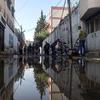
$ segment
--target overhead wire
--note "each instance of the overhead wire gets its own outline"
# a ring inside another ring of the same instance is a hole
[[[25,32],[29,32],[34,30],[36,28],[35,27],[25,30]]]
[[[23,32],[26,32],[32,31],[36,28],[35,27],[28,29]],[[21,27],[21,26],[15,17],[14,19],[16,23],[19,27],[20,29]]]
[[[75,7],[79,4],[79,0],[71,0],[71,8]]]
[[[63,14],[65,9],[66,1],[66,0],[64,2],[64,3],[61,15],[61,20],[63,18]]]
[[[15,23],[16,22],[19,27],[21,27],[21,26],[15,17],[14,18]]]
[[[57,6],[63,1],[61,0],[59,0],[56,5]],[[46,16],[46,19],[49,15],[49,12]],[[41,30],[46,30],[44,29],[48,26],[46,26]]]
[[[25,1],[21,7],[17,10],[18,12],[22,10],[28,3],[27,4],[27,0],[25,0]],[[14,18],[14,19],[18,26],[21,27],[21,26],[15,17]],[[30,31],[34,29],[35,28],[30,28],[32,29],[25,30],[25,32],[28,31]]]
[[[26,0],[22,6],[18,11],[20,11],[26,6],[27,2],[27,0]],[[36,28],[30,28],[32,29],[25,30],[25,32],[32,31]],[[61,0],[59,0],[56,5],[57,6],[63,1]],[[19,27],[21,26],[16,19],[15,17],[15,20]],[[49,12],[46,16],[46,19],[49,15]],[[47,27],[48,26],[44,27],[43,31],[46,27]]]
[[[55,6],[58,6],[62,1],[63,0],[59,0]],[[49,12],[46,16],[46,19],[49,15]]]
[[[63,1],[61,0],[55,5],[57,6]]]
[[[27,2],[27,0],[26,0],[22,6],[18,11],[20,11],[26,6]],[[17,20],[18,19],[14,18],[15,21],[20,28],[21,26]],[[36,28],[31,28],[27,30],[24,31],[27,32],[32,31]],[[63,0],[59,0],[59,2],[57,2],[56,6],[58,6],[62,1]],[[49,15],[49,12],[46,16],[46,19]],[[46,26],[42,29],[44,30],[47,26]]]
[[[17,10],[18,12],[22,10],[26,5],[27,4],[27,0],[25,0],[24,4]],[[19,23],[16,19],[15,17],[14,19],[15,21],[20,28],[21,26]],[[25,32],[32,31],[36,28],[30,28],[32,29],[25,30]],[[63,1],[61,0],[59,0],[56,5],[57,6]],[[49,12],[46,17],[46,19],[49,15]],[[43,31],[46,27],[47,27],[48,26],[44,27]]]
[[[25,0],[25,1],[21,7],[17,10],[17,12],[21,11],[28,3],[27,0]]]
[[[65,10],[65,6],[67,1],[65,0],[64,2],[63,9],[61,15],[61,20],[63,18],[64,10]],[[32,31],[36,28],[30,28],[32,29],[25,30],[25,32]],[[61,0],[55,5],[57,6],[63,1]],[[46,16],[46,19],[49,15],[49,12]],[[44,29],[48,26],[46,26],[41,30],[46,30]],[[72,0],[75,2],[76,4],[76,0]],[[78,1],[77,0],[77,2],[78,2]],[[71,4],[72,4],[72,3],[71,2]],[[73,4],[74,6],[74,3]]]

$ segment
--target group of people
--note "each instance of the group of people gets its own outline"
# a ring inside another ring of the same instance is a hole
[[[63,45],[65,44],[61,42],[59,38],[58,40],[57,40],[52,44],[50,45],[47,41],[45,44],[44,49],[44,53],[45,55],[49,55],[50,53],[50,49],[51,47],[52,55],[56,55],[63,54],[63,53],[67,54],[68,50],[66,45]],[[86,51],[86,47],[85,49],[86,45],[85,46],[86,37],[86,33],[83,31],[82,30],[80,25],[79,29],[80,33],[79,31],[79,42],[78,51],[77,51],[80,55],[84,55]]]
[[[61,55],[65,52],[66,54],[67,50],[67,49],[64,43],[61,42],[59,38],[58,40],[57,40],[53,43],[51,45],[47,42],[45,43],[44,48],[44,54],[47,55],[51,54],[55,56],[57,55]]]
[[[47,42],[46,41],[44,48],[44,53],[45,55],[49,55],[50,44]]]
[[[50,48],[51,50],[52,55],[56,55],[57,53],[57,52],[62,51],[59,49],[61,49],[60,45],[61,47],[59,40],[55,41],[51,46],[47,41],[45,44],[44,49],[44,53],[45,55],[49,55],[50,53]]]

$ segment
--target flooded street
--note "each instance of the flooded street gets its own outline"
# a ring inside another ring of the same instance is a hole
[[[26,57],[22,57],[18,58],[19,57],[15,57],[13,58],[4,58],[0,59],[0,100],[99,100],[100,96],[100,63],[96,61],[87,61],[84,59],[80,59],[82,58],[75,60],[68,59],[65,57],[34,57],[36,58],[29,57],[31,58]]]

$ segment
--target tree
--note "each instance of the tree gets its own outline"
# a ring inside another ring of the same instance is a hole
[[[39,43],[43,43],[42,42],[48,35],[47,28],[48,26],[46,22],[46,17],[43,13],[43,11],[41,11],[41,15],[38,21],[37,20],[37,25],[35,29],[35,40],[39,42]]]
[[[40,96],[41,100],[42,100],[44,95],[45,95],[45,93],[47,86],[48,77],[49,77],[43,70],[41,65],[39,64],[35,64],[34,69],[34,73],[35,81],[37,86],[36,87],[40,94]]]
[[[40,30],[42,31],[37,34],[36,35],[35,39],[39,42],[42,43],[43,40],[48,36],[47,31],[48,30],[43,29],[45,30]]]

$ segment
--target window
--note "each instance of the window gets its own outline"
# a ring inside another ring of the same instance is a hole
[[[95,31],[96,31],[100,30],[100,18],[98,17],[99,18],[95,18]]]
[[[13,37],[10,33],[9,35],[9,45],[12,49],[13,45]]]
[[[90,31],[91,33],[95,31],[94,28],[94,19],[90,21]]]
[[[94,17],[87,21],[88,34],[89,33],[95,32],[100,30],[100,15],[99,15],[95,17]]]

